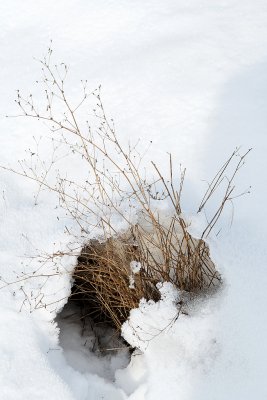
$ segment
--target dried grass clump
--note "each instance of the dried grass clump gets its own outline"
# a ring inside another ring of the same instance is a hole
[[[134,285],[131,285],[131,279],[132,273],[130,265],[139,258],[137,246],[128,243],[124,240],[117,238],[112,238],[102,243],[97,240],[91,241],[82,251],[78,259],[78,264],[74,272],[75,283],[73,293],[73,299],[82,300],[89,314],[94,320],[112,322],[113,325],[119,328],[123,322],[127,319],[130,310],[138,306],[139,301],[143,297],[157,301],[159,298],[159,294],[156,288],[156,280],[152,281],[147,275],[145,270],[141,268],[140,272],[134,276]]]
[[[150,299],[158,302],[160,295],[157,284],[165,281],[172,282],[178,289],[197,294],[201,290],[220,285],[221,279],[209,255],[208,245],[202,240],[197,240],[187,233],[174,243],[170,243],[170,238],[163,228],[160,243],[153,233],[147,233],[136,224],[134,231],[136,235],[127,238],[123,237],[111,238],[103,242],[92,240],[82,251],[74,272],[75,283],[72,297],[83,302],[89,315],[97,321],[107,321],[119,328],[129,315],[130,310],[137,307],[141,298]],[[137,271],[133,270],[132,266],[138,266]]]
[[[87,243],[78,259],[78,264],[73,275],[75,279],[74,296],[88,303],[92,315],[112,321],[117,328],[124,322],[132,308],[136,307],[141,298],[158,300],[159,294],[157,287],[158,282],[170,282],[180,290],[195,293],[218,285],[222,281],[210,257],[209,250],[206,240],[216,225],[226,204],[232,202],[234,198],[240,196],[235,194],[234,178],[241,167],[248,152],[240,156],[238,148],[223,165],[210,183],[196,212],[203,212],[210,200],[219,189],[219,201],[213,203],[212,212],[205,212],[207,224],[197,240],[190,234],[182,212],[181,200],[185,175],[185,169],[178,172],[169,154],[167,177],[154,162],[144,165],[144,160],[148,149],[143,150],[139,143],[123,145],[123,141],[118,138],[113,121],[107,117],[100,95],[100,88],[91,92],[87,90],[87,81],[82,81],[81,97],[75,102],[69,99],[66,82],[69,68],[63,63],[56,65],[51,64],[52,50],[50,47],[47,56],[41,61],[43,78],[37,83],[43,85],[41,91],[44,95],[44,104],[36,104],[33,95],[23,96],[18,89],[16,101],[22,115],[48,124],[52,146],[51,161],[43,160],[40,154],[40,141],[36,140],[37,149],[29,149],[30,160],[20,160],[18,169],[1,167],[34,181],[40,186],[35,201],[43,189],[56,193],[60,205],[77,225],[80,229],[80,234],[75,236],[75,242]],[[75,161],[76,168],[83,173],[83,179],[79,176],[73,177],[55,167],[57,162],[69,154]],[[117,224],[118,218],[126,228],[127,233],[122,234]],[[168,216],[160,212],[162,203],[168,205]],[[140,263],[140,271],[132,271],[131,262]],[[89,241],[95,231],[103,240]],[[90,109],[88,114],[88,100]]]

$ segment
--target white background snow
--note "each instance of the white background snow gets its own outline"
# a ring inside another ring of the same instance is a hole
[[[164,167],[167,152],[171,151],[177,161],[188,168],[188,197],[184,200],[186,212],[192,213],[195,200],[206,187],[203,180],[208,180],[236,146],[254,149],[236,182],[241,191],[252,184],[252,194],[235,200],[234,225],[229,229],[229,215],[222,223],[224,229],[218,238],[211,241],[212,255],[225,280],[225,287],[215,298],[206,300],[196,306],[190,318],[182,315],[170,329],[148,342],[143,355],[134,355],[127,369],[119,369],[126,360],[103,360],[102,367],[92,356],[88,356],[89,367],[84,367],[84,355],[76,365],[68,359],[71,353],[59,348],[57,324],[53,323],[57,307],[30,312],[22,306],[24,297],[19,285],[0,289],[0,398],[4,400],[83,400],[104,399],[159,400],[163,399],[196,400],[263,400],[267,398],[266,376],[267,342],[266,306],[267,302],[266,246],[267,226],[266,222],[267,80],[267,3],[263,0],[186,0],[144,1],[131,0],[56,0],[0,2],[1,29],[0,36],[1,49],[0,102],[1,165],[13,165],[33,143],[32,137],[46,133],[45,128],[23,119],[6,119],[4,115],[17,113],[14,103],[16,89],[31,90],[32,84],[40,75],[40,66],[32,59],[43,56],[52,38],[57,59],[70,65],[73,96],[78,94],[77,82],[85,78],[92,89],[101,84],[105,106],[116,122],[117,134],[127,142],[128,138],[140,138],[145,141],[153,140],[152,158]],[[58,222],[53,197],[44,194],[38,205],[34,207],[33,195],[36,188],[33,184],[6,172],[0,172],[0,275],[9,281],[16,280],[16,275],[24,270],[33,271],[36,265],[26,257],[40,251],[50,252],[61,243],[67,241],[62,220]],[[132,314],[132,324],[152,322],[147,329],[153,330],[153,323],[170,321],[176,313],[169,293],[159,304],[144,304]],[[48,282],[46,295],[52,299],[62,299],[62,306],[69,293],[70,283],[66,274]],[[134,340],[129,329],[127,339]],[[66,260],[66,267],[70,267],[72,260]]]

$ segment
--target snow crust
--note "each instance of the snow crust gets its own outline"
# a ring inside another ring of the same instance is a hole
[[[184,197],[184,208],[187,215],[192,216],[192,232],[201,229],[203,215],[197,218],[194,213],[197,200],[216,170],[236,146],[253,147],[253,151],[236,182],[241,192],[252,184],[252,195],[236,199],[234,203],[234,224],[230,227],[232,208],[225,214],[220,235],[209,240],[212,256],[223,276],[225,286],[215,297],[202,299],[191,306],[189,315],[181,314],[176,320],[179,295],[166,285],[162,287],[162,300],[157,303],[142,301],[123,328],[123,336],[137,348],[127,368],[120,356],[111,363],[88,356],[88,368],[82,346],[78,345],[73,355],[59,344],[59,329],[54,319],[66,302],[71,289],[70,272],[74,265],[74,256],[39,265],[35,254],[50,254],[57,249],[66,249],[69,240],[64,227],[72,222],[56,207],[56,201],[52,194],[42,193],[35,207],[33,195],[37,188],[32,183],[2,171],[0,182],[0,273],[3,283],[0,292],[0,397],[4,400],[70,400],[120,399],[141,400],[185,400],[266,399],[265,366],[267,357],[266,334],[267,279],[266,268],[266,178],[267,24],[267,5],[265,0],[226,0],[218,3],[211,0],[163,1],[64,0],[12,1],[0,3],[1,27],[1,90],[0,94],[1,164],[14,165],[32,145],[34,136],[46,135],[47,127],[21,119],[5,119],[6,114],[13,115],[18,113],[13,104],[16,88],[30,90],[32,83],[40,77],[39,65],[31,58],[43,55],[52,37],[58,60],[71,64],[70,90],[74,100],[79,94],[77,81],[87,78],[92,89],[102,83],[105,106],[115,120],[118,134],[125,142],[139,138],[145,141],[153,140],[153,152],[147,155],[167,170],[168,162],[165,153],[171,151],[177,162],[187,167],[188,174]],[[69,327],[67,348],[71,334],[78,339],[77,329]],[[28,279],[38,267],[42,277]],[[72,162],[72,174],[79,176],[80,172]],[[22,273],[29,274],[18,281]]]

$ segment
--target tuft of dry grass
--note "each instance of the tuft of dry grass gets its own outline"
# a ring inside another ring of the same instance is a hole
[[[37,140],[37,149],[29,150],[30,160],[20,160],[18,169],[1,166],[5,169],[36,182],[39,187],[36,200],[43,189],[53,192],[58,196],[59,204],[76,223],[80,229],[80,236],[74,240],[87,243],[79,257],[73,276],[75,281],[73,296],[81,299],[90,305],[90,313],[96,317],[110,320],[118,329],[127,318],[131,309],[137,306],[142,297],[155,300],[159,300],[158,282],[170,282],[181,291],[195,293],[220,285],[221,279],[211,258],[206,240],[216,226],[226,204],[231,203],[236,196],[234,179],[250,150],[241,156],[237,148],[219,170],[208,187],[201,201],[197,213],[204,210],[219,188],[221,197],[215,209],[207,219],[207,224],[198,240],[188,232],[188,227],[183,217],[181,201],[185,176],[185,170],[176,171],[170,154],[168,176],[164,176],[161,170],[152,160],[148,167],[142,165],[146,152],[136,144],[124,146],[117,136],[113,120],[107,117],[100,95],[100,88],[91,92],[87,90],[87,81],[82,81],[81,99],[75,104],[69,99],[66,81],[69,70],[65,64],[54,65],[51,61],[53,49],[49,48],[47,56],[41,61],[43,77],[40,81],[44,95],[44,104],[36,104],[33,95],[25,96],[18,90],[16,101],[22,116],[40,121],[49,126],[53,150],[50,164],[41,159],[39,148],[40,144]],[[80,162],[80,170],[88,173],[83,182],[79,182],[56,169],[55,164],[67,153]],[[88,118],[87,99],[95,101],[92,125],[84,116]],[[119,216],[128,228],[126,233],[119,232],[113,216]],[[159,203],[168,204],[169,217],[164,216],[159,210]],[[96,228],[102,240],[90,240],[91,234]],[[133,262],[139,263],[140,270],[134,272],[131,267]],[[137,222],[132,219],[133,214],[139,214]],[[51,172],[54,177],[50,179]]]
[[[139,278],[134,290],[129,288],[130,283],[129,279],[130,275],[130,263],[136,256],[136,249],[125,242],[111,238],[102,243],[97,240],[91,241],[83,250],[78,259],[78,263],[75,269],[73,276],[75,279],[75,288],[73,292],[73,297],[83,301],[87,307],[91,316],[96,320],[112,322],[116,327],[120,328],[121,324],[127,319],[129,310],[136,307],[144,292],[140,284],[141,280]]]
[[[156,284],[166,281],[173,283],[178,289],[197,294],[201,290],[220,285],[221,279],[209,255],[208,245],[202,240],[197,240],[188,234],[178,242],[170,243],[170,238],[164,235],[165,242],[160,242],[153,238],[154,234],[145,235],[144,231],[139,232],[137,225],[134,232],[139,234],[127,239],[123,236],[110,238],[105,241],[92,240],[83,248],[73,275],[75,282],[72,297],[84,303],[89,314],[94,320],[111,322],[118,330],[129,316],[130,310],[137,307],[141,298],[150,299],[157,301],[161,298]],[[131,269],[132,265],[140,267],[135,270]]]

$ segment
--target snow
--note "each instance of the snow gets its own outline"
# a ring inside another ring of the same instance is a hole
[[[130,268],[133,274],[135,274],[139,272],[141,268],[141,263],[137,261],[131,261],[130,264]]]
[[[139,273],[139,272],[141,268],[141,263],[137,261],[131,261],[130,264],[130,270],[131,272],[129,278],[129,288],[134,289],[135,287],[135,274]]]
[[[210,237],[211,254],[224,279],[224,288],[212,297],[207,296],[190,305],[188,315],[181,313],[176,320],[178,295],[169,288],[159,303],[143,302],[123,328],[123,333],[128,341],[142,349],[133,353],[128,367],[125,353],[99,358],[89,348],[84,349],[77,324],[61,325],[61,334],[54,318],[67,301],[71,285],[69,273],[75,264],[74,257],[65,257],[61,265],[58,259],[39,264],[35,255],[40,253],[44,256],[67,246],[69,240],[64,227],[72,222],[60,210],[55,208],[55,196],[43,192],[34,207],[35,184],[1,170],[0,224],[0,274],[4,283],[0,293],[0,374],[1,400],[30,399],[71,399],[80,400],[103,399],[157,400],[163,398],[185,400],[265,399],[267,394],[265,382],[266,340],[266,238],[266,189],[265,181],[267,141],[266,136],[266,115],[267,3],[262,0],[226,0],[219,2],[208,0],[123,1],[104,0],[54,1],[13,0],[0,3],[2,22],[0,39],[1,45],[1,90],[0,95],[1,165],[15,165],[17,160],[25,157],[25,151],[33,145],[33,136],[46,135],[46,127],[28,120],[4,118],[17,113],[13,103],[16,88],[31,91],[32,83],[40,77],[39,65],[32,58],[43,56],[52,37],[57,60],[70,64],[70,90],[74,100],[79,92],[77,81],[88,78],[90,87],[95,88],[101,83],[104,104],[115,121],[118,135],[126,142],[140,137],[144,143],[153,142],[148,158],[152,158],[164,169],[169,167],[166,152],[171,151],[177,163],[188,168],[184,199],[184,211],[192,220],[192,231],[203,223],[194,214],[196,204],[215,171],[237,146],[254,148],[235,183],[241,192],[252,185],[251,194],[234,200],[234,222],[230,228],[229,211],[221,222],[223,229],[218,237]],[[32,276],[37,267],[46,276],[16,281],[23,271]],[[145,334],[144,342],[133,336],[138,329]],[[72,162],[73,175],[82,176]],[[70,168],[66,159],[64,166]]]
[[[164,397],[175,398],[197,398],[195,392],[195,385],[201,375],[202,380],[212,369],[221,350],[216,338],[216,330],[209,315],[211,307],[204,298],[206,306],[204,311],[199,305],[178,307],[180,296],[171,285],[165,283],[161,289],[162,298],[158,303],[142,301],[139,308],[131,311],[130,320],[123,325],[122,334],[130,343],[144,352],[137,356],[144,369],[143,374],[146,378],[143,384],[144,396],[139,398],[151,399]],[[131,365],[125,370],[120,372],[118,376],[121,380],[124,373],[126,377]]]

